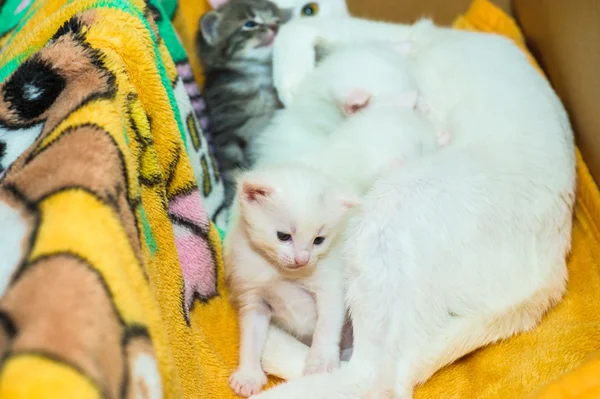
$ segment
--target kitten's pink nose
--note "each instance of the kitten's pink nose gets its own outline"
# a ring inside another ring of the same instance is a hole
[[[308,251],[303,251],[295,255],[294,259],[296,266],[305,266],[308,262],[310,258],[310,255]]]

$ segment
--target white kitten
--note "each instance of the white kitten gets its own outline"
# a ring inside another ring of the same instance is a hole
[[[428,118],[417,110],[418,95],[416,91],[409,91],[374,97],[364,89],[358,87],[347,95],[343,105],[347,113],[353,114],[333,132],[321,148],[305,155],[300,161],[311,165],[355,188],[358,192],[363,193],[370,189],[377,177],[395,167],[400,167],[413,160],[432,153],[439,147],[448,145],[450,137],[446,130],[436,128]]]
[[[337,236],[343,227],[346,213],[358,201],[345,188],[326,176],[306,166],[289,164],[254,170],[241,175],[238,185],[237,202],[234,206],[231,225],[224,246],[226,277],[239,313],[241,333],[240,360],[238,370],[230,377],[230,385],[239,395],[248,396],[257,393],[267,381],[260,364],[261,355],[271,319],[282,327],[301,338],[313,338],[304,369],[305,374],[330,371],[339,364],[341,334],[346,314],[343,296],[343,274]]]
[[[406,56],[410,49],[405,43],[397,43],[389,45],[371,44],[361,46],[336,48],[322,62],[298,90],[295,102],[285,109],[278,111],[270,125],[254,141],[251,150],[252,156],[257,165],[269,164],[301,159],[305,155],[326,148],[330,134],[345,121],[344,105],[349,95],[355,90],[360,89],[368,92],[376,102],[379,97],[391,99],[407,91],[414,89],[414,80],[409,72],[409,61]]]
[[[511,41],[497,36],[438,28],[425,21],[412,26],[349,19],[334,21],[312,21],[283,29],[275,46],[275,77],[277,87],[293,105],[305,75],[314,65],[314,44],[320,41],[349,43],[376,40],[411,40],[415,45],[415,67],[417,87],[453,134],[451,146],[430,156],[415,160],[379,179],[366,197],[359,216],[353,219],[347,244],[348,286],[346,298],[354,324],[354,353],[348,365],[330,374],[298,378],[255,397],[262,399],[304,399],[411,398],[413,387],[429,379],[436,370],[473,350],[535,327],[547,310],[560,301],[566,286],[567,273],[565,257],[570,249],[572,207],[574,202],[575,164],[573,137],[565,110],[546,80],[531,66],[523,53]],[[306,354],[304,346],[283,344],[292,338],[281,333],[276,340],[267,340],[263,363],[291,369],[272,372],[291,375]],[[272,348],[288,348],[287,353],[273,353]],[[283,49],[295,48],[284,55]]]

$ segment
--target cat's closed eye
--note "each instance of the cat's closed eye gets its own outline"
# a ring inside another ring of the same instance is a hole
[[[319,236],[320,237],[316,237],[313,242],[315,245],[319,245],[323,243],[325,239],[325,237]]]
[[[285,242],[291,240],[291,235],[287,233],[279,232],[277,232],[277,236],[279,240]]]

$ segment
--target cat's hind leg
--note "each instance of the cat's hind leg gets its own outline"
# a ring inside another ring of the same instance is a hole
[[[394,392],[394,399],[411,399],[414,387],[427,381],[436,371],[469,353],[479,348],[533,328],[537,325],[547,308],[548,293],[540,293],[527,302],[496,314],[482,315],[439,314],[440,328],[436,331],[429,330],[431,334],[412,334],[409,340],[399,343],[396,370],[396,378]]]

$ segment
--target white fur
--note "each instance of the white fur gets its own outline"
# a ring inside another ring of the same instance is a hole
[[[247,396],[258,392],[267,380],[259,362],[271,320],[301,338],[313,338],[308,356],[302,358],[304,373],[308,374],[329,371],[338,366],[340,359],[340,340],[346,312],[344,304],[342,258],[337,240],[338,233],[342,228],[347,210],[355,203],[351,193],[331,179],[305,166],[281,165],[276,168],[264,168],[246,173],[240,178],[237,199],[232,216],[232,222],[224,247],[226,276],[239,312],[241,333],[240,364],[230,380],[231,387],[240,395]],[[278,231],[290,235],[290,240],[282,241],[278,236]],[[315,243],[316,237],[325,237],[322,243]],[[303,264],[296,263],[300,256]]]
[[[572,133],[565,110],[547,82],[509,40],[496,36],[437,28],[427,21],[408,26],[351,19],[332,21],[313,20],[285,26],[276,42],[274,72],[277,89],[293,104],[301,90],[294,84],[301,83],[314,62],[306,40],[351,43],[374,40],[409,40],[415,43],[415,67],[417,87],[452,133],[453,142],[442,151],[397,168],[376,182],[350,226],[346,248],[348,285],[346,299],[354,322],[354,354],[348,365],[331,374],[298,378],[255,397],[262,399],[296,399],[411,398],[414,386],[429,379],[436,370],[473,350],[535,327],[546,311],[560,300],[566,288],[567,273],[565,257],[570,249],[571,221],[575,181],[575,159]],[[286,353],[291,369],[266,371],[290,375],[306,353],[298,344]],[[268,340],[262,362],[284,368],[286,364],[267,360],[273,354]]]
[[[405,42],[384,45],[371,43],[367,45],[336,48],[323,62],[297,92],[296,101],[287,108],[279,111],[271,125],[254,141],[253,154],[257,165],[270,164],[294,160],[310,165],[350,185],[361,193],[368,189],[378,175],[393,167],[430,153],[438,147],[437,131],[443,132],[415,107],[419,95],[415,90],[415,81],[410,69],[412,62]],[[370,97],[363,109],[348,117],[344,116],[344,109],[352,94],[359,91]]]
[[[331,135],[323,147],[304,156],[301,161],[313,166],[354,187],[357,191],[364,193],[370,188],[377,177],[396,167],[400,167],[417,158],[433,153],[437,146],[435,128],[432,123],[413,109],[393,106],[379,106],[372,104],[366,109],[351,117],[336,130]]]
[[[251,152],[256,165],[274,164],[291,160],[301,160],[305,154],[310,154],[328,147],[331,135],[346,119],[342,109],[344,98],[355,88],[367,89],[376,103],[380,97],[386,101],[408,90],[414,89],[413,79],[409,72],[409,62],[404,53],[389,45],[368,44],[360,47],[336,49],[327,57],[302,85],[298,90],[295,102],[285,109],[278,111],[270,125],[254,140]],[[373,129],[377,129],[376,120],[373,120]],[[365,139],[356,145],[364,145]],[[367,119],[366,115],[358,119]],[[348,126],[349,131],[356,130]]]
[[[345,0],[318,0],[314,1],[306,0],[271,0],[281,8],[292,10],[292,19],[307,18],[325,18],[346,17],[350,16]],[[302,9],[311,3],[315,3],[318,7],[318,12],[312,16],[305,16]]]
[[[292,19],[309,18],[328,18],[349,17],[350,15],[345,0],[317,0],[313,1],[305,0],[272,0],[277,6],[283,9],[288,9],[292,11]],[[303,13],[303,8],[312,4],[316,4],[318,11],[315,15],[308,16]],[[214,10],[230,0],[209,0],[209,3]]]

